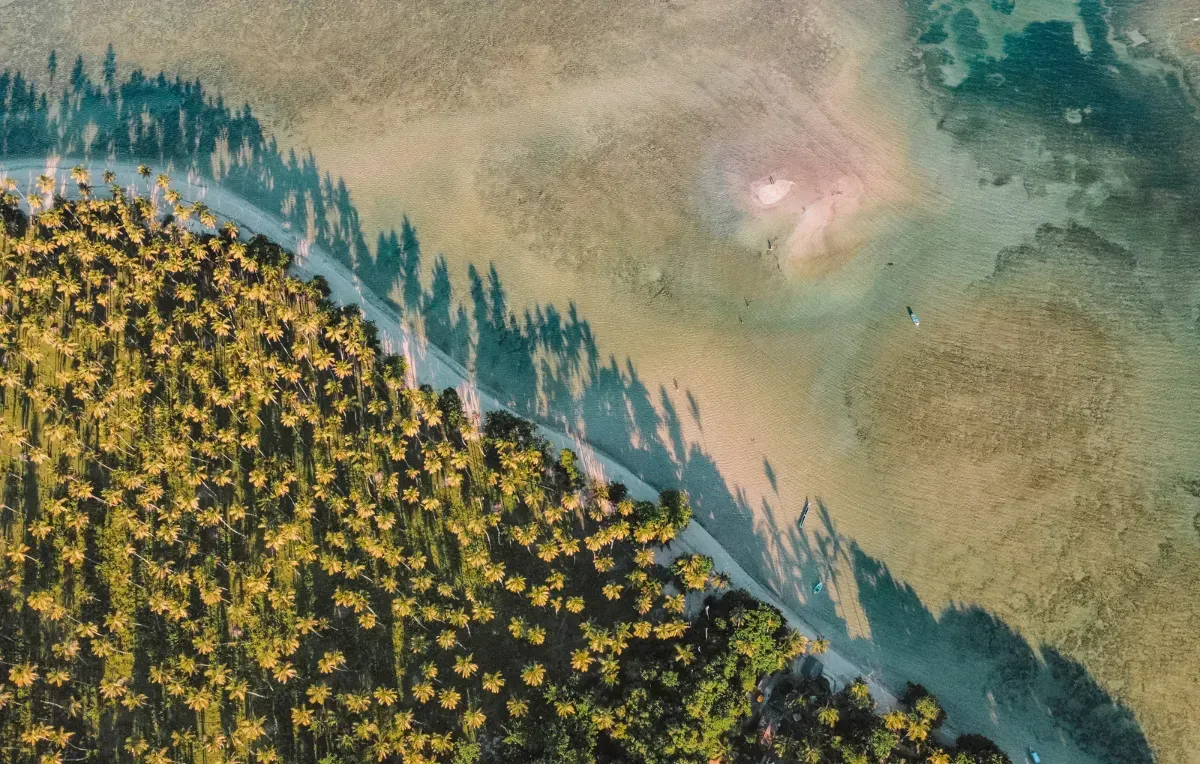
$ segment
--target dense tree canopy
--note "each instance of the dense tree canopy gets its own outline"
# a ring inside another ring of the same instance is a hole
[[[407,386],[404,358],[385,356],[358,310],[331,305],[321,279],[306,283],[286,275],[289,255],[261,237],[245,241],[201,204],[182,205],[167,176],[158,176],[155,197],[128,195],[117,187],[98,199],[87,172],[77,168],[78,200],[54,199],[48,178],[25,217],[11,184],[0,206],[0,462],[5,468],[0,525],[0,746],[11,761],[297,762],[404,761],[701,762],[765,755],[750,725],[761,681],[813,647],[773,609],[740,592],[722,593],[726,580],[705,556],[681,556],[668,568],[656,564],[654,552],[692,520],[685,494],[666,491],[657,503],[631,501],[620,486],[589,482],[569,450],[554,454],[530,423],[500,412],[480,426],[454,393]],[[937,749],[901,745],[901,732],[921,728],[921,709],[905,725],[872,715],[868,696],[853,695],[865,741],[824,733],[838,725],[819,722],[809,744],[826,761],[926,757]],[[796,758],[778,745],[767,756]]]

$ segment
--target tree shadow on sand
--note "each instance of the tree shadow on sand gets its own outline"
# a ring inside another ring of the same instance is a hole
[[[780,538],[776,565],[762,580],[787,602],[804,601],[802,614],[823,627],[834,645],[893,688],[907,680],[922,683],[951,709],[951,723],[957,733],[973,731],[992,737],[1019,760],[1026,745],[1039,749],[1047,760],[1074,760],[1073,750],[1105,764],[1151,764],[1154,755],[1131,710],[1104,690],[1083,666],[1047,643],[1035,646],[997,616],[974,604],[953,604],[936,613],[930,610],[913,587],[894,578],[886,565],[840,533],[827,506],[818,498],[803,533],[793,526],[783,530],[772,523],[768,512],[762,536]],[[811,584],[819,580],[824,584],[820,593],[812,593]]]
[[[1049,645],[1031,646],[1024,638],[998,618],[977,606],[952,606],[935,615],[925,608],[913,588],[892,578],[886,565],[851,545],[860,605],[870,621],[872,641],[879,649],[902,654],[914,665],[959,664],[955,673],[963,675],[954,688],[948,680],[927,683],[931,691],[966,702],[984,704],[998,725],[1004,720],[1033,720],[1049,743],[1070,741],[1099,761],[1137,763],[1153,761],[1152,753],[1130,710],[1101,689],[1082,666]]]
[[[79,61],[61,94],[40,93],[18,73],[0,72],[0,167],[3,157],[62,156],[146,163],[173,174],[188,173],[218,182],[336,256],[416,330],[466,368],[476,382],[520,414],[583,438],[656,487],[686,487],[698,518],[748,571],[828,635],[838,649],[879,672],[879,678],[896,689],[909,680],[923,683],[942,698],[962,731],[978,730],[1007,742],[1015,754],[1013,729],[1031,730],[1048,744],[1074,745],[1101,762],[1151,762],[1149,746],[1129,710],[1108,696],[1083,667],[1048,646],[1033,647],[1007,625],[979,608],[953,608],[934,616],[910,587],[891,578],[886,566],[840,535],[827,508],[819,503],[805,530],[776,525],[779,514],[765,496],[755,500],[725,479],[700,443],[686,441],[675,396],[663,386],[647,384],[630,361],[602,355],[588,322],[572,306],[512,306],[496,267],[469,267],[466,294],[458,294],[444,257],[425,262],[416,227],[406,218],[369,246],[345,183],[319,172],[315,156],[281,151],[247,106],[234,110],[195,83],[135,72],[117,83],[111,52],[101,85],[91,81]],[[690,391],[682,391],[689,415],[699,421],[700,405]],[[773,487],[778,478],[769,462],[763,461]],[[816,580],[825,582],[819,595],[811,591]]]

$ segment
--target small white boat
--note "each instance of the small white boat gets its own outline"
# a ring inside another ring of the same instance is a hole
[[[919,327],[920,323],[918,316],[917,316],[910,306],[907,309],[908,314],[914,325]]]

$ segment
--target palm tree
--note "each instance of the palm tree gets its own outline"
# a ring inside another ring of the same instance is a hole
[[[205,228],[216,228],[216,218],[207,205],[200,201],[194,201],[191,206],[191,214],[195,216]]]
[[[674,646],[676,654],[675,660],[687,667],[697,659],[692,645],[685,645],[677,644]]]
[[[905,733],[906,737],[911,741],[918,744],[924,741],[928,737],[929,731],[929,726],[921,720],[911,716],[909,720],[909,725]]]
[[[909,716],[900,710],[894,710],[889,712],[882,717],[886,729],[893,732],[900,732],[906,729],[909,725]]]
[[[532,687],[540,686],[544,681],[546,674],[546,669],[540,662],[532,662],[525,667],[521,674],[522,680],[528,685]]]
[[[871,698],[869,688],[860,677],[853,682],[846,690],[857,706],[864,707],[870,703]]]
[[[799,751],[798,760],[804,764],[820,764],[823,757],[821,749],[806,740],[801,745],[801,750]]]
[[[469,733],[474,732],[482,727],[486,721],[486,716],[479,708],[469,708],[463,713],[461,724],[464,730]]]
[[[467,654],[469,655],[456,657],[454,671],[461,677],[465,679],[474,675],[478,671],[479,665],[473,662],[473,654]]]
[[[590,666],[595,660],[591,655],[589,651],[585,649],[579,649],[571,653],[571,665],[574,670],[582,673],[587,672]]]
[[[837,725],[840,718],[839,712],[837,708],[830,705],[826,705],[819,710],[817,716],[820,723],[831,728]]]
[[[458,691],[451,688],[447,688],[438,693],[438,700],[439,704],[443,709],[450,710],[454,710],[460,702],[462,696]]]
[[[39,677],[36,664],[29,663],[15,664],[9,671],[9,681],[18,688],[26,688],[31,686]]]
[[[447,731],[441,734],[433,734],[429,735],[429,748],[435,753],[450,753],[454,748],[452,732]]]
[[[323,683],[317,683],[307,688],[306,695],[310,702],[320,706],[327,700],[331,693],[331,688],[327,685]]]
[[[942,710],[933,696],[929,695],[923,695],[914,702],[913,709],[922,722],[927,725],[931,725],[942,715]]]
[[[514,698],[509,700],[506,704],[509,715],[514,718],[520,718],[526,716],[529,710],[529,705],[527,701],[520,699]]]
[[[483,689],[494,694],[499,693],[505,685],[505,681],[501,673],[497,672],[493,673],[486,673],[482,675],[482,683]]]
[[[525,639],[531,644],[538,647],[544,643],[546,636],[546,629],[540,626],[531,626],[525,630]]]
[[[421,703],[426,703],[435,696],[435,690],[432,683],[427,681],[414,683],[411,690],[412,694],[417,701]]]
[[[564,698],[553,701],[554,703],[556,714],[559,718],[566,718],[575,714],[576,710],[576,707],[574,703],[568,699]]]
[[[325,652],[322,658],[318,661],[318,665],[320,673],[327,674],[332,672],[345,665],[346,660],[341,651],[334,650]]]

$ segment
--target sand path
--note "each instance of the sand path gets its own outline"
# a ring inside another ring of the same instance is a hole
[[[334,302],[358,305],[367,319],[375,323],[384,351],[408,356],[414,381],[440,389],[452,386],[458,390],[466,406],[477,415],[490,410],[508,410],[497,397],[470,379],[467,370],[418,335],[399,314],[360,282],[345,266],[299,231],[206,178],[193,174],[185,179],[174,178],[172,185],[184,202],[202,201],[220,218],[237,222],[243,235],[263,234],[296,254],[292,269],[300,277],[322,276],[327,280]],[[733,585],[780,610],[792,628],[814,640],[819,638],[818,631],[744,570],[707,530],[693,521],[670,547],[673,555],[700,553],[712,557],[716,569],[728,573]],[[125,188],[156,194],[152,180],[139,178],[134,162],[100,163],[87,160],[19,158],[0,163],[0,178],[14,178],[25,192],[33,188],[39,174],[54,174],[60,194],[67,195],[75,188],[69,177],[70,168],[79,163],[90,171],[95,182],[104,170],[111,170]],[[633,497],[654,500],[659,491],[576,435],[539,427],[540,433],[556,447],[576,450],[592,477],[624,483]],[[832,650],[821,656],[826,675],[838,688],[864,676],[882,712],[898,707],[898,698],[860,666]],[[956,734],[944,726],[941,731],[947,739]]]

